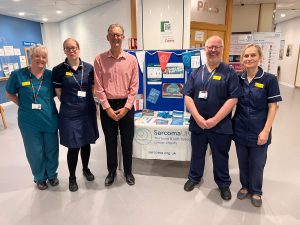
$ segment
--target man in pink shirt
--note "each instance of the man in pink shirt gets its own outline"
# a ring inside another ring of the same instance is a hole
[[[122,26],[118,24],[113,24],[108,27],[107,40],[109,41],[111,48],[107,51],[96,56],[94,63],[95,85],[95,93],[100,102],[100,112],[102,127],[105,137],[107,157],[107,162],[108,174],[105,180],[105,186],[109,186],[113,184],[118,164],[117,159],[117,142],[118,132],[120,129],[122,151],[123,157],[124,174],[127,184],[131,185],[135,185],[135,179],[132,173],[132,145],[134,133],[134,108],[133,104],[138,91],[138,64],[136,58],[128,53],[124,52],[122,48],[122,43],[124,39],[124,30]]]

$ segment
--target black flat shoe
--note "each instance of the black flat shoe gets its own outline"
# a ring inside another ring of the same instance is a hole
[[[91,172],[90,169],[84,169],[83,172],[84,177],[85,176],[88,181],[93,181],[94,180],[94,176]]]
[[[249,193],[248,194],[248,190],[243,188],[242,188],[238,191],[237,196],[237,198],[241,200],[243,200],[247,198]]]
[[[38,183],[37,181],[37,186],[39,190],[44,190],[48,188],[48,186],[46,182],[47,181],[39,181]]]
[[[125,176],[126,183],[131,186],[135,184],[135,179],[133,175],[134,174],[127,174],[123,175]]]
[[[49,182],[51,186],[56,186],[60,183],[59,182],[58,178],[52,178],[54,179],[49,179]]]
[[[219,188],[221,197],[223,200],[230,200],[232,196],[231,197],[231,192],[229,187],[222,187],[224,188]]]
[[[257,195],[254,195],[260,197],[258,198],[260,199],[252,197],[254,196],[253,194],[251,197],[251,202],[253,206],[257,207],[261,207],[262,205],[262,201],[261,196]]]
[[[76,177],[69,177],[69,190],[72,192],[76,192],[78,190],[78,186],[76,181]]]
[[[188,181],[184,184],[184,190],[188,192],[192,191],[197,184],[197,183],[194,182],[189,179],[190,180],[186,180]]]
[[[114,173],[109,173],[106,178],[105,181],[105,186],[110,186],[114,183],[115,175],[116,177],[116,172],[112,172]]]

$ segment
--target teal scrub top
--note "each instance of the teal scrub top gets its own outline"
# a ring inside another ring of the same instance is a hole
[[[18,94],[18,122],[20,127],[28,125],[42,132],[55,132],[58,127],[58,113],[53,99],[54,97],[54,93],[51,78],[52,74],[50,70],[45,69],[42,77],[38,79],[30,73],[29,68],[26,67],[13,71],[10,76],[7,82],[6,87],[7,92],[11,94]],[[32,109],[32,104],[35,103],[34,92],[37,93],[36,103],[41,105],[41,109]],[[40,90],[38,90],[40,85]]]

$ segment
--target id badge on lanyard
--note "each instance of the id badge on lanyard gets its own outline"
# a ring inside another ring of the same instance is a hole
[[[41,110],[42,108],[41,104],[33,103],[32,104],[32,109],[37,110]]]
[[[78,90],[77,95],[77,96],[83,98],[81,97],[86,97],[86,91],[82,91],[83,75],[84,68],[82,63],[82,65],[81,79],[80,84],[74,75],[73,73],[72,75],[73,77],[78,86],[79,86],[80,90]]]
[[[202,99],[207,99],[208,93],[207,91],[199,91],[199,96],[198,97]]]
[[[77,96],[82,97],[86,97],[86,92],[84,91],[78,91]]]

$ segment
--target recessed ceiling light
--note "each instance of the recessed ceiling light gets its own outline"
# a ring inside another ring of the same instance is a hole
[[[41,19],[45,22],[49,20],[46,18]]]
[[[19,12],[18,15],[20,16],[24,16],[25,14],[25,12]]]
[[[284,17],[286,16],[286,14],[282,14],[279,16]]]
[[[63,12],[60,10],[56,10],[57,15],[58,14],[61,14]]]

